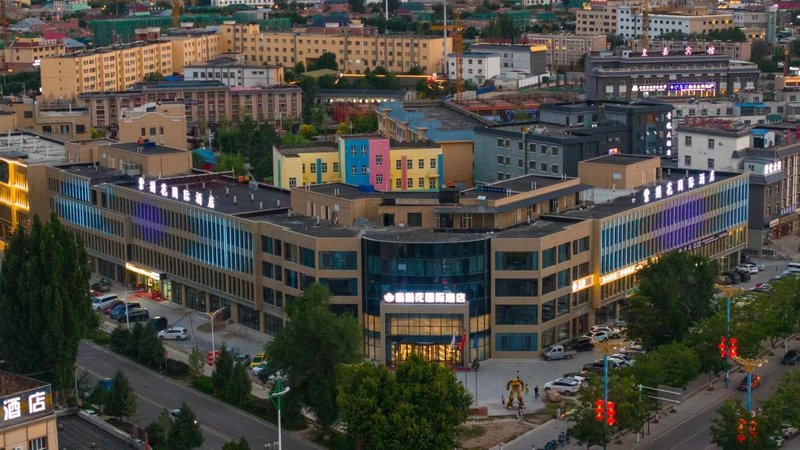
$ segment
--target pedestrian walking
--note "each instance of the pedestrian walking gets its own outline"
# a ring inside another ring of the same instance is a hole
[[[537,384],[534,388],[534,393],[535,399],[538,399],[539,397],[539,389]]]

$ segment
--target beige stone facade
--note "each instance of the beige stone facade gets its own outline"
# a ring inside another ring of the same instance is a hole
[[[4,49],[4,59],[7,69],[17,70],[21,71],[36,70],[33,63],[42,58],[59,56],[66,53],[65,46],[61,41],[54,39],[46,39],[39,37],[18,37]]]
[[[135,177],[145,174],[153,174],[160,177],[174,176],[191,172],[192,164],[192,153],[184,148],[171,148],[160,145],[140,145],[135,142],[118,142],[106,139],[78,142],[70,142],[65,145],[66,160],[70,163],[95,163],[100,167],[117,170]]]
[[[598,33],[582,35],[569,33],[549,34],[529,33],[527,36],[528,43],[535,45],[543,45],[547,47],[548,51],[548,64],[552,67],[569,66],[578,63],[584,55],[591,51],[598,51],[606,49],[607,41],[607,35]]]
[[[140,138],[151,141],[163,146],[180,149],[186,149],[187,145],[186,133],[187,129],[185,107],[182,102],[165,103],[150,103],[137,108],[123,109],[118,122],[118,128],[117,139],[121,142],[135,142]]]
[[[307,66],[326,52],[335,53],[339,70],[345,73],[362,73],[368,69],[372,70],[381,65],[390,71],[403,73],[416,66],[421,67],[426,72],[442,71],[443,41],[441,36],[395,35],[378,35],[376,31],[364,28],[346,29],[331,28],[300,30],[289,32],[260,32],[258,25],[224,23],[221,28],[223,51],[234,53],[238,52],[246,54],[246,63],[255,64],[281,65],[292,67],[301,61]],[[452,42],[448,37],[448,49],[452,49]]]
[[[18,99],[14,98],[0,104],[0,111],[14,115],[14,128],[43,134],[63,141],[90,139],[92,126],[89,112],[85,107],[75,105],[70,102],[60,102],[43,99],[39,100],[28,98]],[[5,125],[10,125],[9,121],[0,120]]]
[[[120,47],[110,47],[56,57],[42,58],[41,66],[42,93],[44,97],[71,98],[83,93],[90,92],[121,91],[129,89],[136,83],[143,81],[146,75],[156,73],[166,76],[181,72],[185,64],[193,64],[202,62],[221,55],[219,35],[198,35],[185,37],[176,37],[165,40],[130,44]]]

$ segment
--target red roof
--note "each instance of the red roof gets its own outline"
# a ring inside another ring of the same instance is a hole
[[[60,40],[61,39],[66,38],[69,36],[65,33],[64,33],[56,31],[46,31],[41,35],[45,39],[56,39]]]

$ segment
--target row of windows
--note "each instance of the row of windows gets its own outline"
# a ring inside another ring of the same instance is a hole
[[[546,144],[531,142],[527,143],[529,153],[530,152],[536,152],[538,147],[541,154],[551,154],[558,157],[560,149],[559,147]],[[507,149],[511,149],[511,139],[497,138],[497,147]],[[522,151],[524,149],[524,145],[523,141],[517,141],[518,150]],[[498,155],[498,164],[503,164],[499,159]],[[579,116],[579,121],[582,121],[582,116]]]
[[[528,252],[495,252],[495,269],[499,271],[506,270],[538,270],[539,265],[538,254],[537,250]],[[559,245],[558,248],[553,247],[542,252],[542,268],[546,268],[556,264],[556,252],[558,252],[558,263],[570,260],[570,245],[574,256],[589,250],[589,237],[583,237],[583,238]]]
[[[270,237],[261,235],[261,248],[262,252],[278,256],[283,256],[283,259],[287,261],[297,263],[310,268],[316,268],[314,250],[286,242],[285,244],[280,240]]]

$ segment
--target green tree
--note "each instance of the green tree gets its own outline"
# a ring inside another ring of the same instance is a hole
[[[130,339],[126,343],[124,353],[129,356],[133,358],[138,358],[139,344],[143,340],[144,332],[144,326],[139,322],[132,325]]]
[[[203,367],[205,363],[205,357],[198,347],[194,345],[188,357],[188,364],[191,372],[195,377],[203,373]]]
[[[800,427],[800,373],[796,372],[790,372],[783,375],[783,376],[767,400],[762,403],[762,407],[768,416],[773,418],[780,424],[789,424],[795,427]]]
[[[358,364],[339,368],[340,377],[338,401],[343,421],[346,425],[348,435],[362,448],[388,449],[401,448],[457,448],[457,428],[467,419],[471,396],[447,369],[435,363],[427,362],[414,353],[407,361],[400,364],[395,373],[389,372],[385,366],[376,367],[370,364]]]
[[[794,277],[785,277],[772,284],[768,298],[759,298],[752,302],[753,313],[759,314],[755,321],[761,325],[767,333],[770,340],[770,348],[774,347],[778,339],[784,339],[785,346],[788,345],[788,337],[800,331],[800,278]]]
[[[299,134],[305,138],[308,139],[318,134],[318,132],[314,125],[306,124],[302,124],[299,128]]]
[[[50,382],[58,397],[74,387],[75,364],[80,340],[86,334],[91,312],[88,290],[90,271],[88,264],[89,259],[81,240],[64,227],[53,214],[48,223],[43,223],[35,215],[29,232],[22,227],[16,228],[6,247],[0,274],[0,359],[5,360],[5,368],[16,373],[34,373]]]
[[[145,75],[144,80],[146,82],[158,82],[163,80],[164,78],[163,74],[159,72],[152,72]]]
[[[499,38],[514,39],[520,36],[521,31],[511,19],[505,14],[501,14],[492,19],[482,32],[482,37],[487,38]]]
[[[172,420],[167,409],[162,409],[157,420],[148,425],[146,429],[148,436],[151,445],[155,445],[155,448],[158,448],[158,444],[166,443],[172,424]]]
[[[286,147],[301,146],[307,144],[308,140],[302,135],[289,132],[286,132],[281,140],[281,145]]]
[[[324,433],[328,433],[339,416],[336,401],[337,386],[336,367],[340,364],[348,364],[358,361],[361,356],[361,328],[357,320],[348,314],[338,315],[330,310],[330,292],[322,285],[316,283],[306,287],[304,293],[287,307],[289,323],[277,333],[276,338],[266,346],[266,351],[277,368],[287,374],[288,382],[298,399],[312,410],[317,418]]]
[[[251,450],[248,441],[243,437],[238,441],[230,441],[224,444],[221,450]]]
[[[214,363],[214,368],[212,372],[212,382],[216,393],[224,393],[227,381],[232,375],[234,366],[233,355],[229,352],[225,343],[224,342],[220,350],[220,356]]]
[[[219,160],[214,169],[215,172],[224,172],[233,171],[234,175],[244,175],[247,173],[246,166],[243,155],[240,153],[233,154],[229,153],[223,153],[219,155]]]
[[[155,367],[160,367],[164,365],[164,357],[165,349],[161,340],[158,338],[156,329],[151,323],[143,327],[141,341],[140,339],[138,350],[138,360],[143,363]]]
[[[112,380],[111,388],[108,394],[104,407],[104,414],[116,417],[121,420],[123,416],[133,416],[137,409],[136,396],[127,378],[121,370],[117,370]]]
[[[199,447],[203,444],[204,439],[195,415],[189,406],[185,403],[183,403],[169,431],[167,442],[171,450],[190,450],[194,448]]]
[[[225,385],[225,398],[230,402],[237,405],[244,405],[248,402],[252,387],[250,377],[247,368],[244,364],[234,364],[231,375]]]
[[[131,331],[124,327],[116,327],[112,332],[110,336],[110,341],[109,345],[111,350],[118,353],[125,353],[128,343],[132,341],[131,335]]]
[[[739,442],[737,438],[739,424],[741,419],[750,420],[752,416],[747,412],[739,400],[728,400],[717,410],[718,416],[712,419],[711,432],[712,442],[725,450],[766,450],[778,448],[771,438],[777,431],[779,425],[766,414],[759,414],[757,420],[757,432],[754,436],[749,433],[746,425],[744,429],[745,441]]]
[[[666,254],[639,271],[638,276],[639,282],[638,291],[634,297],[623,305],[622,317],[628,322],[628,336],[632,339],[640,342],[647,348],[651,349],[660,345],[683,339],[691,324],[698,322],[710,314],[715,290],[714,283],[719,270],[715,261],[693,254],[674,251]]]
[[[377,115],[373,113],[361,116],[356,119],[354,125],[354,133],[369,133],[374,132],[378,130],[378,120]]]
[[[763,39],[753,39],[751,43],[751,62],[757,63],[771,56],[771,50],[768,43]]]
[[[96,128],[92,127],[91,132],[91,138],[94,139],[99,139],[103,137],[103,133],[99,130]]]
[[[652,387],[663,385],[685,388],[689,382],[696,378],[700,370],[700,360],[694,350],[685,344],[681,343],[671,343],[660,346],[644,355],[637,356],[635,365],[628,370],[636,379],[637,383]]]
[[[336,135],[347,135],[351,133],[351,130],[349,124],[345,122],[342,122],[338,124],[336,131]]]
[[[698,324],[692,332],[687,334],[684,341],[697,355],[699,364],[699,372],[708,374],[709,389],[712,389],[712,381],[714,376],[725,369],[726,360],[719,353],[718,345],[720,341],[720,337],[726,335],[726,322],[725,311],[721,310],[705,319]]]
[[[301,61],[295,65],[295,66],[293,70],[295,74],[301,74],[305,72],[306,71],[304,63]]]
[[[308,68],[309,71],[324,69],[338,70],[338,66],[335,54],[331,52],[325,51],[313,62],[309,63]],[[364,1],[362,0],[350,0],[353,1]]]

